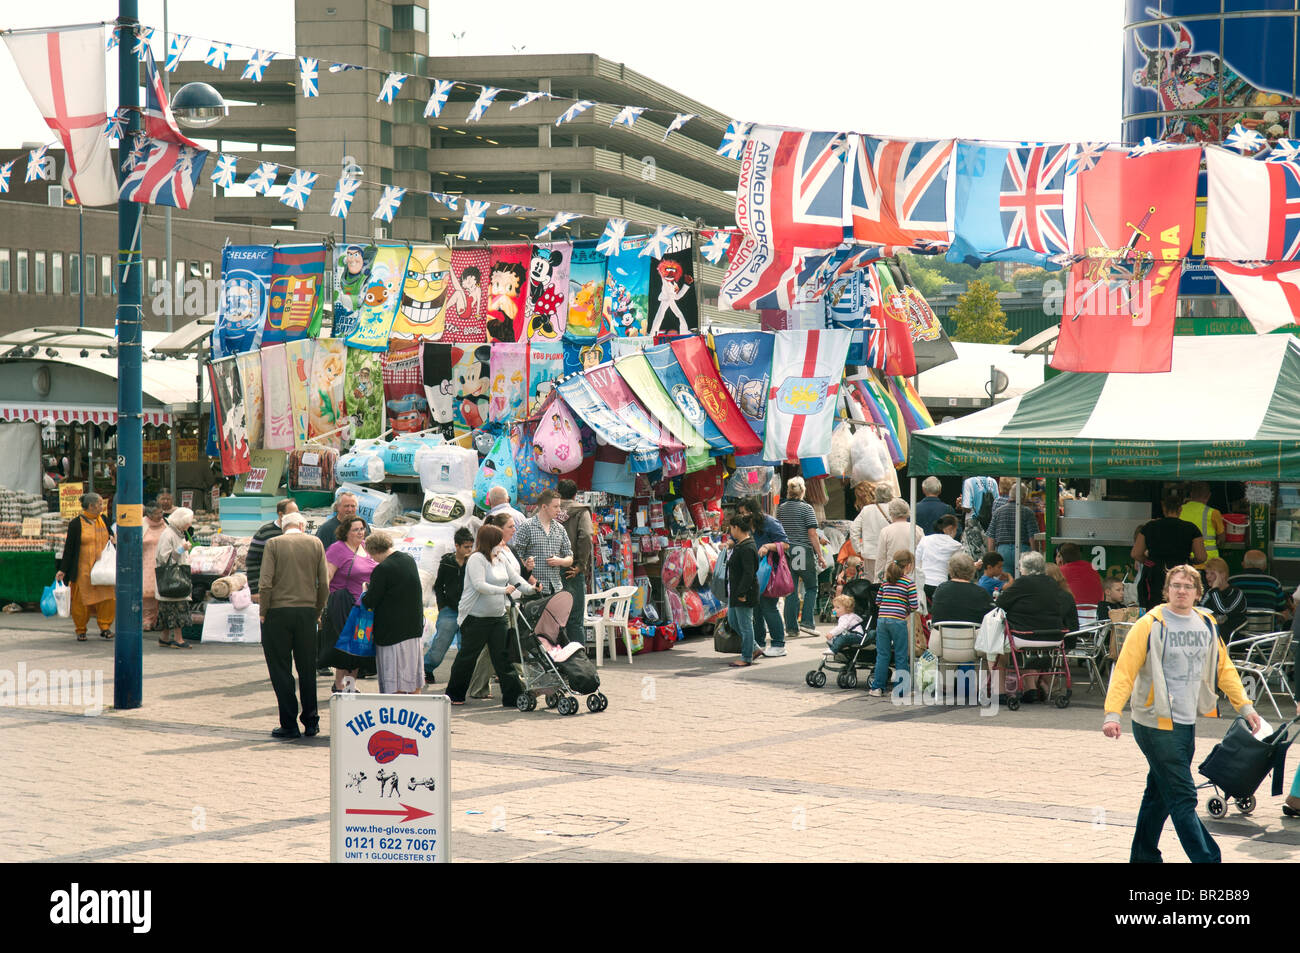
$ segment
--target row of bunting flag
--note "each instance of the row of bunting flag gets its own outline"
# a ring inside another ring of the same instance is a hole
[[[525,426],[528,446],[556,448],[557,442],[571,441],[575,457],[608,459],[612,452],[634,472],[647,473],[668,466],[668,457],[682,456],[687,473],[708,466],[716,458],[733,455],[739,467],[799,460],[810,477],[825,474],[832,427],[838,416],[848,416],[871,426],[887,447],[896,466],[905,463],[908,433],[933,423],[908,379],[861,370],[847,375],[845,365],[853,338],[848,330],[727,331],[675,336],[661,341],[603,336],[587,346],[568,341],[525,341],[492,345],[394,340],[386,352],[352,348],[336,337],[271,343],[211,361],[208,369],[214,404],[214,440],[209,452],[220,457],[225,476],[249,472],[253,451],[331,446],[342,450],[356,440],[431,431],[450,439],[472,432],[495,433],[515,424]]]

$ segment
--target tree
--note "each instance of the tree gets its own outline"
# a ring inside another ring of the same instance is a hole
[[[956,331],[952,339],[965,342],[1003,344],[1008,343],[1016,334],[1006,326],[1006,316],[991,285],[981,279],[975,279],[968,285],[968,290],[959,297],[949,316],[955,323]]]
[[[948,283],[947,279],[939,273],[928,268],[917,264],[910,264],[908,272],[916,286],[927,299],[939,294],[943,286]]]

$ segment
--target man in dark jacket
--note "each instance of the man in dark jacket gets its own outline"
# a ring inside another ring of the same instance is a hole
[[[425,684],[435,684],[434,672],[445,656],[459,629],[457,619],[458,608],[463,589],[465,574],[465,565],[473,548],[474,536],[469,529],[462,527],[454,535],[455,551],[444,555],[440,562],[434,585],[434,592],[438,609],[435,635],[424,655]]]
[[[590,568],[594,527],[589,508],[576,502],[577,485],[573,480],[561,479],[557,486],[561,501],[561,509],[557,519],[562,523],[568,536],[573,555],[573,564],[561,574],[565,591],[573,596],[572,608],[565,627],[565,634],[568,641],[582,643],[587,574]]]
[[[246,557],[246,572],[251,592],[255,600],[259,590],[259,575],[265,546],[268,541],[283,534],[282,521],[286,514],[298,511],[297,503],[292,499],[287,498],[278,502],[276,508],[277,518],[259,528],[249,545]]]
[[[753,612],[759,597],[757,578],[758,558],[756,546],[752,537],[753,519],[746,513],[739,513],[731,518],[730,531],[734,545],[726,566],[726,576],[728,600],[727,623],[742,638],[741,659],[729,663],[733,667],[746,667],[752,664],[755,654]]]
[[[366,553],[377,562],[361,600],[363,606],[374,611],[374,637],[380,694],[418,694],[422,688],[420,644],[424,624],[422,590],[418,568],[410,555],[393,549],[391,537],[384,533],[374,533],[365,539]]]

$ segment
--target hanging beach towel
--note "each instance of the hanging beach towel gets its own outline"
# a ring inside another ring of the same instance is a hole
[[[484,510],[488,509],[487,500],[488,490],[494,486],[500,486],[506,489],[511,505],[518,499],[515,465],[510,443],[506,435],[501,435],[497,439],[491,451],[482,463],[475,479],[474,490],[475,503]]]

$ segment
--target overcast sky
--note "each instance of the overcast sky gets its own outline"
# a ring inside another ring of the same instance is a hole
[[[432,55],[511,53],[515,45],[530,53],[594,53],[622,63],[735,118],[797,127],[868,132],[895,136],[1067,141],[1119,139],[1121,104],[1122,1],[1116,0],[807,0],[745,4],[729,0],[666,0],[646,5],[612,4],[605,0],[554,0],[548,3],[493,0],[487,4],[431,4],[430,42]],[[292,0],[222,0],[212,3],[173,0],[168,21],[172,31],[289,52],[294,40]],[[0,146],[50,140],[50,133],[22,87],[7,51],[0,50],[0,129]],[[46,5],[5,0],[0,6],[0,28],[43,26],[113,19],[118,5],[110,0],[64,0]],[[140,0],[141,20],[162,30],[162,0]],[[109,99],[116,100],[114,59]],[[155,54],[165,52],[156,37]]]

